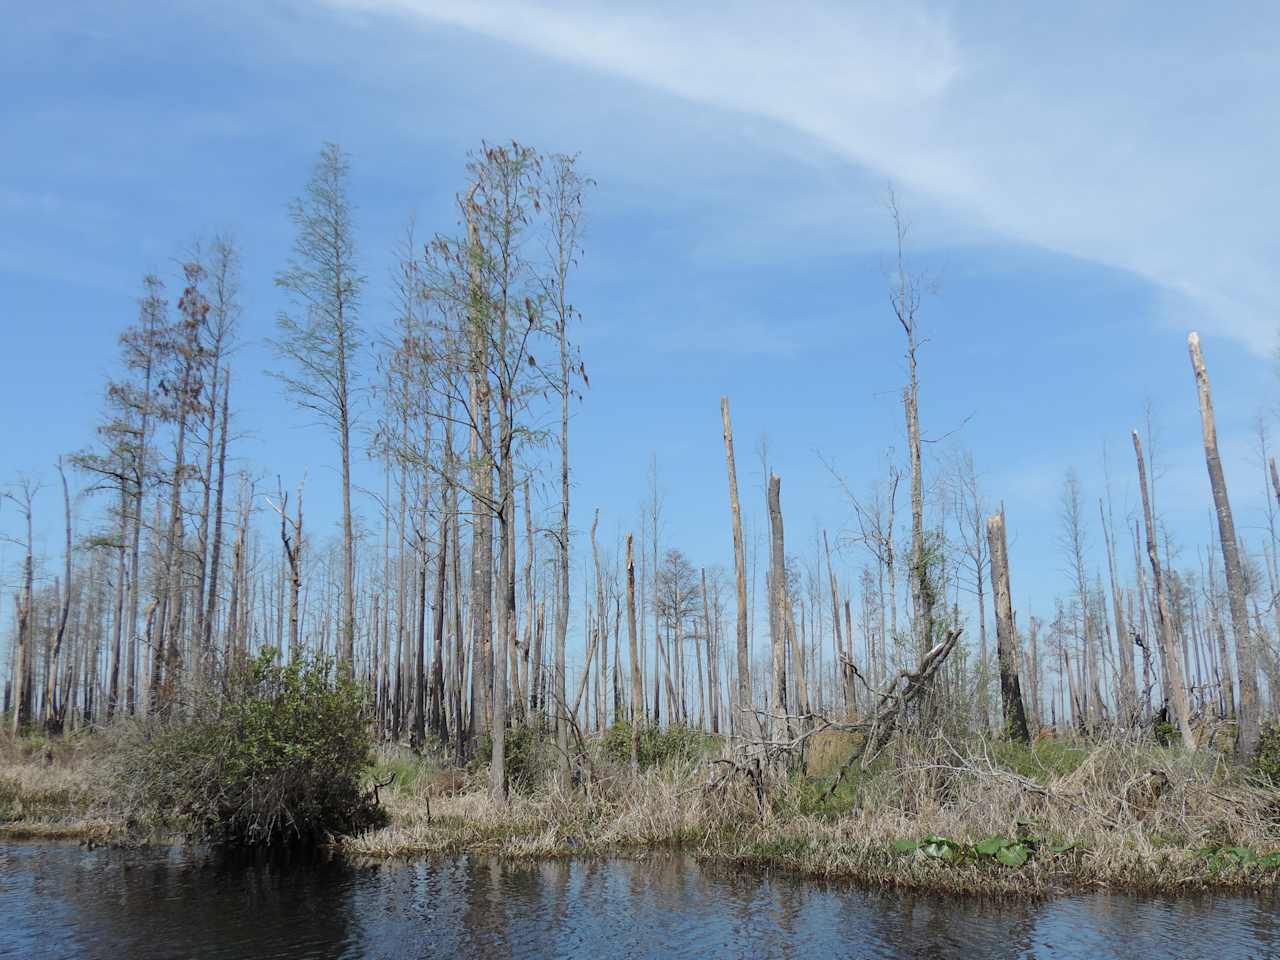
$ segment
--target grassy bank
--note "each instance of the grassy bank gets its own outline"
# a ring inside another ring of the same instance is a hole
[[[515,755],[515,788],[505,809],[489,800],[485,768],[455,769],[397,748],[382,748],[369,780],[389,784],[379,791],[390,825],[341,841],[345,850],[362,856],[406,858],[469,852],[512,858],[637,856],[676,848],[716,862],[923,891],[1033,897],[1084,886],[1176,893],[1212,888],[1271,889],[1280,878],[1280,791],[1208,750],[1192,755],[1173,747],[1045,741],[1030,747],[972,742],[920,751],[905,745],[827,795],[835,768],[850,744],[836,734],[815,739],[805,771],[766,780],[763,801],[745,777],[725,775],[715,744],[693,738],[664,753],[660,742],[648,768],[634,774],[605,744],[596,744],[590,775],[571,788],[546,773],[546,746],[531,738]],[[111,740],[5,742],[0,753],[0,837],[67,836],[118,842],[156,831],[161,825],[132,822],[109,787]]]
[[[0,839],[74,839],[93,842],[120,842],[128,837],[129,818],[113,803],[103,760],[110,745],[104,738],[81,736],[53,739],[38,737],[15,738],[7,735],[0,738]]]
[[[623,767],[598,764],[589,788],[566,790],[554,782],[513,796],[505,810],[488,799],[482,775],[464,775],[401,755],[383,757],[382,780],[395,773],[395,785],[384,794],[392,824],[348,841],[346,849],[366,855],[404,857],[474,851],[514,858],[637,855],[659,848],[679,848],[719,862],[924,891],[1028,896],[1087,886],[1170,892],[1212,888],[1273,889],[1280,877],[1280,818],[1280,792],[1252,780],[1220,758],[1154,746],[1096,745],[1047,741],[1033,746],[966,744],[946,759],[918,757],[904,750],[826,796],[832,772],[815,769],[768,782],[764,804],[742,778],[724,782],[713,763],[680,761],[632,775]],[[825,751],[838,756],[839,744],[827,743]]]

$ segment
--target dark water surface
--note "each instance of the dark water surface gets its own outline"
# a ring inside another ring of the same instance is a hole
[[[88,850],[60,844],[0,844],[0,957],[147,960],[154,958],[590,957],[923,957],[1206,958],[1219,959],[1280,957],[1277,900],[1230,896],[1156,899],[1098,893],[1035,904],[1003,904],[866,893],[854,888],[705,868],[686,858],[514,865],[484,858],[463,857],[408,864],[359,864],[324,855],[272,861],[177,850]]]

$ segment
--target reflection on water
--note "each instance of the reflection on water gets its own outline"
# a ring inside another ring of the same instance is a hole
[[[846,887],[700,867],[687,858],[559,862],[522,865],[471,857],[402,864],[358,864],[323,855],[270,859],[173,850],[84,850],[69,844],[0,844],[0,957],[158,958],[573,957],[920,957],[1211,958],[1216,959],[1280,957],[1274,900],[1232,896],[1168,900],[1093,893],[1040,904],[1003,904],[867,893]]]

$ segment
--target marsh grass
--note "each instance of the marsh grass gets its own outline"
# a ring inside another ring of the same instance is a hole
[[[1084,885],[1148,891],[1274,887],[1280,879],[1280,863],[1266,855],[1280,849],[1280,791],[1254,780],[1219,756],[1151,745],[1045,741],[1024,748],[973,741],[943,750],[902,743],[865,773],[854,773],[827,797],[831,776],[777,775],[768,784],[768,802],[761,809],[747,783],[733,781],[715,788],[710,761],[657,765],[633,776],[624,765],[597,761],[598,778],[585,787],[567,788],[552,779],[540,790],[514,793],[505,809],[490,801],[481,775],[462,781],[442,770],[418,774],[386,798],[391,826],[348,840],[347,850],[371,856],[397,857],[476,851],[510,858],[633,855],[658,848],[677,848],[723,863],[917,890],[1000,896],[1037,896]],[[902,847],[931,835],[955,844],[961,855],[947,861]],[[993,853],[1001,845],[1025,850],[1025,860],[1009,865]],[[1250,851],[1248,859],[1221,853],[1232,848]],[[985,840],[992,854],[975,853]]]
[[[368,782],[389,783],[379,794],[389,825],[346,838],[340,844],[351,855],[390,859],[479,852],[513,860],[610,856],[637,857],[676,849],[715,863],[913,890],[1006,897],[1034,897],[1083,886],[1175,893],[1212,888],[1264,889],[1280,883],[1280,832],[1280,788],[1207,749],[1195,754],[1151,744],[1044,741],[1024,747],[974,740],[947,744],[899,741],[865,772],[854,772],[828,797],[833,774],[777,773],[768,776],[763,806],[744,777],[724,778],[714,756],[678,757],[634,773],[596,744],[591,777],[570,785],[545,772],[534,786],[517,786],[504,807],[489,799],[484,765],[458,770],[439,756],[418,756],[403,748],[380,746]],[[112,749],[106,738],[56,750],[51,764],[40,746],[0,744],[0,830],[10,836],[74,827],[119,835],[127,811],[103,793],[101,751]],[[1025,861],[1012,866],[978,850],[1000,845],[1025,847]],[[927,837],[953,844],[957,854],[947,860],[925,852]]]
[[[107,737],[76,735],[62,738],[0,736],[0,836],[12,838],[89,839],[104,840],[118,831],[123,821],[112,811],[110,802],[101,789],[105,775],[100,759],[110,748]]]

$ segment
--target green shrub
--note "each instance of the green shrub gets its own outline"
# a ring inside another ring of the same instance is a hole
[[[1273,786],[1280,787],[1280,724],[1273,723],[1265,726],[1262,731],[1258,750],[1253,762],[1254,770],[1260,778]]]
[[[714,747],[716,742],[714,737],[683,725],[673,725],[665,729],[649,726],[642,728],[638,748],[638,759],[640,767],[644,769],[655,766],[666,766],[680,762],[692,762],[708,754]],[[631,755],[632,727],[628,721],[622,720],[609,727],[603,738],[602,751],[607,758],[617,763],[630,763]]]
[[[194,716],[142,727],[120,753],[117,778],[127,802],[156,818],[185,826],[189,832],[209,839],[246,844],[319,840],[332,835],[351,834],[384,821],[374,799],[362,789],[362,779],[372,763],[370,738],[363,716],[363,695],[354,681],[333,678],[331,661],[311,660],[281,666],[274,663],[274,651],[264,650],[256,660],[231,672],[223,699]]]
[[[522,790],[528,790],[543,783],[547,775],[556,768],[557,754],[553,736],[545,727],[538,725],[515,725],[507,730],[504,740],[506,774],[509,786]],[[476,771],[490,762],[492,754],[492,737],[488,732],[477,738],[475,753],[469,769]]]

